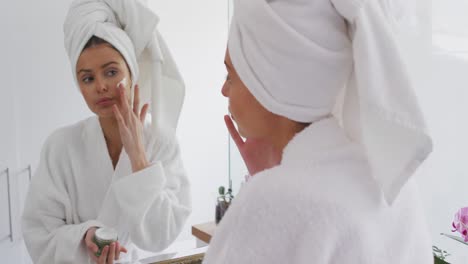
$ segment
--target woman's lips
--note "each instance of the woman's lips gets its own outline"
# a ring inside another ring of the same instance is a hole
[[[100,106],[109,106],[114,104],[113,99],[111,98],[105,98],[98,100],[96,104]]]

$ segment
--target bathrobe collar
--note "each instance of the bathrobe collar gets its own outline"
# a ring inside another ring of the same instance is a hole
[[[282,165],[290,165],[306,163],[317,163],[326,158],[331,152],[344,146],[358,147],[356,143],[351,142],[347,137],[343,129],[339,125],[335,117],[328,117],[311,124],[303,130],[295,135],[283,150]]]

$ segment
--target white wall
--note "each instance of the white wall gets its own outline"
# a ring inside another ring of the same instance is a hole
[[[466,116],[468,108],[468,32],[466,12],[468,11],[468,2],[455,0],[433,0],[432,18],[433,41],[431,69],[430,74],[425,77],[426,85],[419,91],[420,99],[434,142],[434,151],[427,161],[418,172],[418,181],[421,187],[421,194],[425,203],[426,209],[434,244],[452,254],[448,259],[450,263],[468,263],[468,246],[462,244],[440,235],[440,233],[451,233],[451,224],[455,214],[460,208],[468,206],[468,168],[467,164],[468,136],[468,122]]]
[[[450,239],[441,236],[440,232],[451,233],[451,224],[455,214],[460,208],[468,206],[468,194],[467,190],[468,182],[467,152],[468,148],[468,122],[466,116],[468,112],[468,57],[461,56],[460,54],[435,51],[433,55],[433,65],[432,76],[428,76],[428,84],[424,92],[420,94],[421,103],[424,108],[427,120],[434,142],[434,152],[418,172],[418,181],[421,187],[421,193],[425,204],[431,230],[435,245],[447,251],[453,255],[449,260],[453,263],[468,263],[468,247]]]
[[[462,34],[468,37],[468,31],[467,27],[468,21],[468,17],[465,15],[468,10],[468,1],[462,0],[432,0],[433,12],[433,28],[435,32],[444,33],[458,34]]]

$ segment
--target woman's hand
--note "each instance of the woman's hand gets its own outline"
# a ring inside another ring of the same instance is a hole
[[[109,246],[105,246],[101,252],[101,255],[97,258],[96,254],[98,251],[98,246],[94,243],[93,238],[95,233],[97,229],[96,227],[90,227],[86,233],[84,241],[89,255],[93,262],[99,264],[106,264],[104,263],[110,264],[114,263],[114,260],[118,260],[121,252],[127,253],[127,249],[119,244],[118,242],[113,243]]]
[[[113,106],[113,110],[117,121],[123,146],[128,155],[132,165],[133,172],[136,172],[145,168],[148,167],[148,161],[145,153],[145,149],[143,143],[143,125],[149,105],[145,103],[140,112],[139,107],[139,88],[136,84],[134,94],[133,112],[131,109],[129,101],[122,83],[118,85],[118,90],[120,97],[119,103]]]
[[[227,114],[224,118],[226,125],[233,140],[237,146],[242,157],[245,163],[250,175],[254,175],[259,172],[273,167],[279,164],[281,160],[281,152],[276,149],[271,143],[265,140],[261,139],[253,139],[247,138],[245,142],[244,141],[239,134],[230,117]]]

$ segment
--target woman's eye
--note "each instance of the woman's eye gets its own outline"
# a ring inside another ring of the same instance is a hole
[[[112,77],[116,75],[117,73],[117,71],[115,70],[109,70],[106,74],[107,76]]]
[[[89,83],[93,81],[95,79],[92,77],[84,77],[82,80],[83,83]]]

